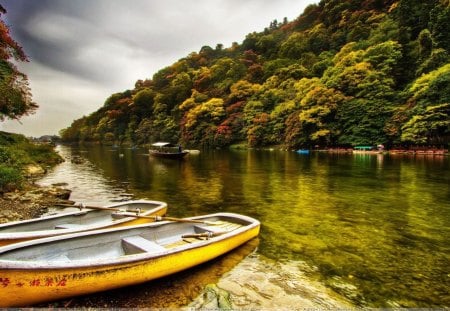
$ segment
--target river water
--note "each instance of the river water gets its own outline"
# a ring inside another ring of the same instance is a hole
[[[76,147],[58,146],[58,150],[66,160],[38,182],[44,185],[65,182],[72,191],[71,200],[88,204],[104,204],[129,199],[150,199],[168,202],[168,215],[178,217],[193,216],[221,211],[242,213],[259,219],[262,224],[260,237],[237,250],[209,263],[164,279],[141,285],[60,302],[62,306],[113,307],[177,307],[198,305],[206,285],[215,284],[229,292],[234,308],[308,307],[333,308],[353,306],[368,307],[450,307],[450,158],[446,156],[424,156],[314,153],[305,155],[287,151],[234,150],[212,150],[190,155],[182,161],[151,158],[146,150],[94,146]],[[72,163],[74,156],[82,163]]]

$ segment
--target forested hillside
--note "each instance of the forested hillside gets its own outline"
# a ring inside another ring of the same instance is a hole
[[[450,0],[322,0],[317,4],[310,5],[295,21],[273,21],[264,31],[249,33],[243,41],[226,48],[220,43],[214,48],[205,46],[155,73],[151,79],[136,81],[134,89],[111,95],[100,109],[90,115],[74,121],[70,127],[60,131],[64,141],[143,144],[159,141],[180,142],[187,146],[206,147],[220,147],[243,142],[251,146],[281,145],[290,148],[309,147],[348,146],[360,144],[411,145],[437,145],[447,147],[450,140]]]

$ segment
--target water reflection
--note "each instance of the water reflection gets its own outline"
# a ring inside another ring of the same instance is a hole
[[[66,169],[58,168],[43,182],[66,181],[74,192],[71,199],[102,201],[116,200],[129,193],[137,198],[148,198],[168,202],[170,215],[180,217],[223,211],[242,213],[258,218],[262,223],[258,254],[286,264],[301,261],[318,270],[310,275],[359,305],[381,307],[427,307],[450,306],[449,288],[450,282],[450,162],[448,157],[423,157],[356,154],[352,155],[312,153],[306,156],[291,152],[273,151],[206,151],[182,161],[171,161],[149,158],[145,150],[118,149],[92,147],[83,149],[62,148],[61,153],[78,154],[86,160],[82,165],[64,163]]]
[[[84,149],[74,149],[58,146],[57,149],[65,161],[50,171],[45,177],[37,182],[42,185],[61,184],[67,184],[67,187],[72,190],[70,199],[76,202],[80,202],[92,205],[103,205],[109,202],[122,201],[131,197],[127,191],[128,185],[127,180],[114,178],[116,177],[104,173],[106,172],[93,162],[88,160],[88,152]],[[106,160],[112,158],[110,154],[102,159]],[[114,172],[112,166],[107,172]]]

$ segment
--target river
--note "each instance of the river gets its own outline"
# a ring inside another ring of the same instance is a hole
[[[221,211],[242,213],[259,219],[262,224],[260,236],[237,250],[209,263],[164,279],[136,286],[64,301],[56,306],[115,307],[171,307],[196,306],[206,285],[215,284],[229,292],[234,308],[287,308],[291,307],[338,308],[351,306],[366,307],[450,307],[450,160],[449,156],[344,154],[312,153],[308,155],[276,150],[212,150],[190,155],[182,161],[151,158],[146,150],[94,146],[86,147],[57,146],[66,161],[53,169],[39,183],[43,185],[65,182],[72,191],[71,200],[88,204],[103,204],[130,199],[150,199],[168,202],[168,215],[178,217],[193,216]],[[74,157],[82,161],[71,162]]]

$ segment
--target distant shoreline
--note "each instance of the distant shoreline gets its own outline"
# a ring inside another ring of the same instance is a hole
[[[381,150],[383,151],[377,150],[357,150],[350,148],[329,148],[325,149],[314,149],[310,151],[334,153],[371,154],[389,154],[412,155],[423,155],[444,156],[449,156],[449,151],[445,149],[399,149]]]

